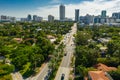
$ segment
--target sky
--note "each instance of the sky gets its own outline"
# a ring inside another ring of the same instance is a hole
[[[120,0],[0,0],[0,15],[6,15],[16,17],[18,18],[27,17],[28,14],[42,16],[40,17],[46,18],[50,14],[54,16],[55,16],[56,20],[59,16],[59,6],[60,4],[64,4],[66,9],[66,17],[71,18],[73,18],[75,13],[75,9],[80,9],[80,15],[83,16],[87,14],[94,15],[100,15],[102,10],[106,10],[107,11],[107,15],[111,16],[113,12],[120,12]]]

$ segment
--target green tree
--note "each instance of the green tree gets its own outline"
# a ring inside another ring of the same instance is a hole
[[[86,77],[88,72],[87,68],[81,65],[77,66],[76,70],[77,70],[80,76],[80,77],[84,79],[84,77]]]
[[[79,45],[87,45],[88,43],[88,39],[91,39],[91,37],[90,33],[89,33],[85,31],[78,31],[77,34],[76,38],[75,41],[76,39],[76,44]]]
[[[0,64],[0,76],[6,75],[9,74],[15,70],[13,69],[15,69],[13,65],[4,64]]]

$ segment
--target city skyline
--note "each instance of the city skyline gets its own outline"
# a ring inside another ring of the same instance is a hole
[[[63,1],[64,0],[45,0],[41,2],[40,0],[24,0],[26,1],[22,0],[18,1],[19,0],[0,0],[1,5],[0,6],[0,15],[3,15],[14,16],[18,18],[25,17],[29,14],[34,15],[43,16],[41,17],[48,18],[46,17],[50,14],[54,16],[55,16],[55,18],[59,19],[59,6],[62,2],[65,5],[66,9],[66,17],[73,18],[74,18],[74,10],[77,9],[75,8],[80,9],[80,16],[85,15],[88,13],[91,15],[100,15],[100,14],[102,10],[106,10],[107,11],[107,15],[111,16],[113,12],[120,12],[120,1],[118,0],[80,0],[82,1],[76,0],[70,0],[72,1],[67,0]]]

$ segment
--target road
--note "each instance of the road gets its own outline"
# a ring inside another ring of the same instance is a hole
[[[72,54],[74,50],[73,48],[74,47],[70,45],[73,44],[73,34],[76,33],[76,24],[74,24],[74,26],[72,28],[71,32],[66,34],[64,37],[64,38],[61,42],[62,44],[62,42],[66,45],[65,50],[67,54],[65,57],[64,55],[64,57],[61,64],[59,69],[57,73],[57,75],[55,79],[56,80],[61,80],[60,77],[61,79],[61,74],[64,73],[65,75],[65,80],[68,80],[69,74],[69,70],[70,72],[69,67],[70,63]],[[38,74],[39,75],[33,76],[35,77],[30,77],[26,79],[24,79],[25,80],[44,80],[45,77],[48,73],[49,68],[48,67],[48,62],[47,62],[42,69]],[[15,79],[15,75],[12,75],[14,80],[19,80],[24,80],[22,79],[21,79],[22,77],[21,78],[17,79],[19,78]]]
[[[69,80],[70,68],[71,58],[74,52],[74,47],[75,49],[74,43],[73,39],[74,40],[73,34],[75,34],[77,30],[77,24],[75,23],[73,27],[72,25],[72,29],[68,36],[68,40],[67,38],[66,40],[65,44],[66,42],[65,53],[67,53],[66,56],[63,57],[61,64],[57,72],[56,76],[54,80],[61,80],[61,75],[64,74],[65,74],[64,80]]]
[[[66,52],[69,52],[70,51],[70,54],[68,54],[66,56],[64,56],[64,58],[63,57],[62,64],[61,64],[62,69],[60,71],[63,70],[64,72],[66,72],[66,75],[69,75],[69,68],[68,67],[69,67],[70,60],[72,53],[74,51],[74,49],[72,49],[73,47],[71,45],[73,43],[73,40],[72,40],[73,36],[72,36],[73,34],[76,33],[76,24],[74,24],[74,26],[72,27],[72,30],[70,34],[69,33],[64,36],[64,39],[61,42],[64,42],[64,44],[67,44],[65,50],[66,50]],[[44,80],[45,76],[47,75],[48,71],[49,68],[48,68],[48,62],[37,76],[33,77],[30,79],[29,80]],[[56,80],[59,80],[59,79],[56,79]],[[64,71],[64,70],[66,70],[66,71]],[[68,38],[69,35],[69,38]],[[67,68],[66,67],[67,66]],[[65,69],[64,69],[65,68]],[[68,73],[67,72],[68,72]],[[66,79],[65,79],[66,80]]]
[[[47,62],[42,69],[38,74],[39,75],[33,76],[35,77],[31,77],[27,79],[24,80],[44,80],[44,79],[47,74],[49,69],[48,66],[48,62]]]

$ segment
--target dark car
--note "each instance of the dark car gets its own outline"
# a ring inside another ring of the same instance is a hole
[[[64,80],[65,74],[62,74],[61,79],[62,80]]]
[[[48,71],[48,75],[49,77],[52,71],[50,68]]]
[[[64,53],[64,56],[68,55],[66,54],[68,53]]]
[[[44,80],[48,80],[48,76],[45,76]]]

